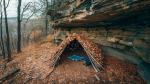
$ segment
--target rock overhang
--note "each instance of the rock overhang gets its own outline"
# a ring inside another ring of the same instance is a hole
[[[62,13],[59,17],[60,11],[54,10],[55,11],[52,15],[50,14],[51,16],[55,16],[58,15],[58,17],[54,17],[53,23],[53,27],[57,27],[55,28],[62,27],[66,27],[89,26],[99,26],[112,25],[116,23],[114,22],[120,22],[120,20],[129,19],[132,17],[137,16],[139,16],[150,12],[150,1],[148,0],[119,0],[121,1],[113,0],[96,0],[99,1],[96,5],[92,2],[91,1],[91,5],[87,5],[90,0],[88,1],[86,1],[83,5],[82,2],[78,3],[80,5],[75,6],[70,6],[70,8],[69,9],[61,10],[61,14]],[[89,10],[87,10],[87,7],[91,9]],[[72,4],[74,5],[75,1]],[[59,13],[55,13],[58,12],[59,12]]]

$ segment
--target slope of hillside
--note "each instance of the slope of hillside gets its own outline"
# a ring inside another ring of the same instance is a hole
[[[49,76],[47,76],[52,69],[50,66],[51,56],[56,50],[57,46],[53,44],[51,40],[47,40],[23,48],[21,53],[16,53],[12,54],[12,56],[13,60],[7,64],[7,60],[3,60],[1,56],[0,59],[0,78],[4,77],[5,76],[20,67],[20,71],[1,81],[0,82],[0,83],[7,84],[43,84],[41,83],[48,84],[56,84],[60,83],[62,84],[66,83],[70,84],[74,84],[78,83],[79,84],[84,83],[88,84],[95,83],[103,83],[101,84],[110,83],[128,83],[132,84],[137,83],[142,84],[146,84],[145,82],[136,71],[137,67],[129,63],[113,57],[105,55],[104,61],[104,65],[105,70],[103,70],[99,73],[96,73],[95,72],[92,66],[87,66],[87,67],[82,64],[83,60],[78,62],[67,59],[67,56],[69,56],[73,54],[77,54],[81,55],[86,56],[86,52],[82,50],[73,52],[69,51],[65,51],[61,56],[63,57],[60,63]],[[99,81],[94,77],[95,73],[100,79],[100,81]],[[46,37],[49,39],[52,37]]]

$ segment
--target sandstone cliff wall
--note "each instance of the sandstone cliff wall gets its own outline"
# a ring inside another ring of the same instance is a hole
[[[135,28],[133,28],[133,25],[129,25],[127,26],[126,27],[126,29],[122,30],[123,29],[119,29],[115,28],[118,26],[114,26],[114,28],[115,29],[111,29],[112,27],[107,29],[103,27],[99,27],[81,28],[60,28],[55,31],[55,36],[54,34],[57,43],[59,43],[66,38],[68,34],[77,33],[83,35],[99,45],[100,45],[100,47],[103,51],[105,54],[113,56],[123,60],[125,60],[132,63],[137,64],[141,62],[143,60],[150,63],[150,28],[141,26],[142,27],[137,29],[134,25]],[[119,27],[121,28],[121,26]]]

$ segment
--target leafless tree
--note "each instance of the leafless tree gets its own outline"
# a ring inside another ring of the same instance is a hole
[[[21,9],[21,0],[18,0],[18,42],[17,51],[20,52],[21,52],[21,35],[22,36],[24,41],[24,37],[25,38],[23,34],[24,34],[25,33],[26,25],[26,24],[31,17],[40,10],[42,9],[40,8],[44,7],[39,4],[40,3],[34,2],[29,2],[24,6],[21,14],[20,15]],[[23,21],[23,17],[27,17],[27,18],[23,26],[23,30],[24,30],[22,33],[22,35],[21,34],[21,30],[20,32],[21,28],[21,22]],[[26,15],[25,12],[28,12],[26,11],[30,12],[30,13]],[[29,37],[31,33],[26,37],[30,38]]]
[[[47,12],[46,15],[46,37],[47,35],[47,22],[48,24],[47,16]],[[48,11],[48,0],[46,0],[46,11]]]
[[[18,53],[21,52],[21,26],[20,13],[21,4],[22,0],[18,0],[18,32],[17,30],[18,36],[18,40],[17,45],[18,43],[17,47],[17,51]]]
[[[1,11],[1,23],[0,27],[1,33],[1,48],[3,57],[5,60],[5,54],[4,47],[3,38],[2,33],[3,35],[2,30],[2,20],[3,16],[2,7],[2,0],[1,0],[0,5],[1,9],[0,7]]]
[[[10,0],[8,0],[8,3],[6,7],[5,0],[3,0],[4,8],[5,20],[6,31],[7,37],[6,43],[7,47],[8,58],[8,62],[12,60],[11,55],[10,45],[9,36],[8,23],[7,19],[7,15],[6,8],[8,7]]]

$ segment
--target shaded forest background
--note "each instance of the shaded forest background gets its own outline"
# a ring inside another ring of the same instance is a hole
[[[21,52],[21,48],[30,45],[28,44],[33,44],[46,38],[47,35],[51,35],[55,32],[54,31],[51,26],[51,17],[47,15],[47,11],[51,9],[54,9],[54,4],[58,1],[56,0],[39,0],[33,1],[26,3],[22,3],[22,0],[15,0],[16,6],[17,7],[13,9],[17,9],[17,17],[7,17],[7,8],[12,1],[14,2],[14,0],[0,0],[0,10],[1,8],[0,14],[1,18],[0,16],[0,56],[3,56],[4,59],[8,57],[8,62],[12,60],[11,55],[12,53],[17,51],[19,53]]]

